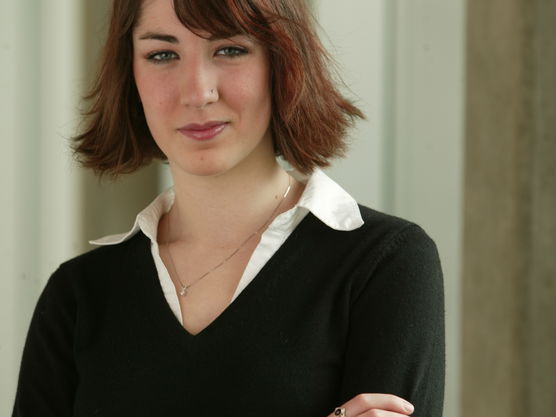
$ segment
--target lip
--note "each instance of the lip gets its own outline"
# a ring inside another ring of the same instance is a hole
[[[178,129],[179,132],[188,137],[194,140],[199,141],[204,141],[209,140],[215,137],[221,133],[227,126],[229,122],[217,121],[211,121],[203,124],[193,123],[189,124]]]

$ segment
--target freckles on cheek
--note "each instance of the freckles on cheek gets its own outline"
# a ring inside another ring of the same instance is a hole
[[[136,84],[143,104],[149,107],[160,107],[169,103],[175,93],[172,92],[172,84],[167,77],[163,77],[138,71],[135,75]]]
[[[258,107],[263,106],[270,97],[270,88],[268,84],[263,82],[253,82],[253,80],[249,80],[236,84],[234,87],[235,92],[234,94],[236,102],[242,106],[240,107],[248,107],[251,105]]]
[[[148,86],[143,92],[144,101],[147,101],[151,107],[160,108],[165,108],[169,107],[172,103],[173,95],[170,89],[158,86]]]

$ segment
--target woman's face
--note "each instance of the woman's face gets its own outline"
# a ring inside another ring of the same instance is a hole
[[[168,159],[174,173],[176,169],[192,175],[218,175],[238,167],[256,167],[269,162],[274,156],[270,130],[271,104],[268,57],[264,47],[246,36],[236,36],[230,39],[203,39],[184,27],[175,14],[172,0],[144,0],[140,18],[133,32],[133,72],[149,128],[156,142]]]

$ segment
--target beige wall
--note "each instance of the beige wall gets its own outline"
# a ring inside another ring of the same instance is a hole
[[[556,272],[556,37],[556,3],[551,0],[468,0],[468,87],[466,155],[465,234],[464,254],[462,380],[464,417],[521,416],[550,417],[556,410]]]

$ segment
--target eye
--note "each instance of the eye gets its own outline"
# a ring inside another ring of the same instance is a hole
[[[215,55],[220,56],[225,56],[235,58],[233,57],[238,57],[244,55],[248,53],[248,50],[245,48],[237,46],[228,46],[218,49],[215,54]]]
[[[146,59],[153,62],[154,63],[163,63],[169,61],[178,59],[178,58],[177,54],[171,51],[157,51],[159,52],[154,52],[148,55],[147,55]]]

